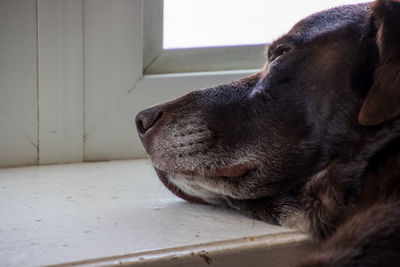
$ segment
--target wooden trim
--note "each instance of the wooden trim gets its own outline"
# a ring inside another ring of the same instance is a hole
[[[36,0],[5,0],[0,2],[0,72],[0,167],[37,164],[38,158],[38,152],[37,89],[37,37]]]
[[[149,1],[142,1],[143,9],[143,69],[145,69],[162,53],[163,49],[163,0],[153,0]]]
[[[214,263],[218,266],[250,266],[257,267],[266,266],[265,263],[268,262],[268,266],[290,266],[298,263],[298,259],[311,251],[312,245],[307,235],[299,231],[292,231],[273,234],[260,235],[255,237],[246,237],[235,239],[218,241],[193,245],[164,249],[134,253],[124,255],[99,258],[53,265],[52,267],[89,266],[95,265],[108,266],[143,267],[147,266],[160,267],[185,266],[205,266]]]
[[[38,36],[39,48],[38,52],[39,68],[39,164],[80,162],[83,160],[83,35],[82,0],[38,0]]]
[[[143,42],[142,27],[142,0],[84,0],[84,42],[85,104],[85,133],[84,138],[85,160],[102,157],[124,158],[126,154],[115,155],[116,147],[127,146],[120,138],[120,128],[102,130],[100,127],[106,117],[116,109],[119,109],[118,105],[125,97],[128,91],[133,89],[142,75]],[[132,123],[132,119],[124,121],[126,114],[116,119],[122,124]],[[97,132],[100,128],[103,132]]]
[[[178,73],[193,72],[210,71],[233,70],[239,70],[261,68],[265,63],[265,45],[251,45],[249,46],[236,46],[204,48],[180,49],[175,49],[163,50],[157,58],[149,65],[145,68],[144,73],[149,74]]]

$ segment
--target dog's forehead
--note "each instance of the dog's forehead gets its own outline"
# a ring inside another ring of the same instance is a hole
[[[370,3],[360,3],[362,4],[350,5],[346,5],[333,8],[313,14],[305,18],[294,25],[287,35],[277,40],[277,42],[287,39],[291,39],[300,42],[308,42],[314,40],[314,39],[336,31],[344,29],[350,26],[360,26],[364,24],[368,14],[370,13]]]

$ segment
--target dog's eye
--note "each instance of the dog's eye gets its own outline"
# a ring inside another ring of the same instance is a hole
[[[279,45],[271,52],[269,60],[271,62],[273,61],[282,55],[290,51],[292,47],[284,45]]]

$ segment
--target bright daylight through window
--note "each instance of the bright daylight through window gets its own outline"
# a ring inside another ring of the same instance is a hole
[[[264,44],[269,43],[290,29],[297,21],[314,12],[340,5],[353,4],[368,1],[356,0],[282,0],[278,1],[262,0],[164,0],[164,34],[163,49],[184,48],[203,47],[232,46],[258,44]]]

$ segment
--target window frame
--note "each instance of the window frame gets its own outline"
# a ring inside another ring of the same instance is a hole
[[[155,0],[151,1],[143,1],[143,75],[156,74],[177,73],[212,71],[241,70],[250,69],[260,69],[266,62],[265,51],[268,45],[250,45],[230,46],[197,48],[171,49],[163,49],[163,0]]]

